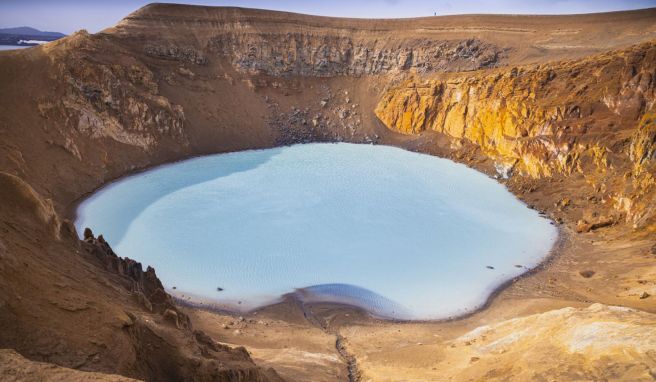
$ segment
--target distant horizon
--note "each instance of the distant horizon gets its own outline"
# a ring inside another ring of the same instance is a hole
[[[392,19],[475,14],[492,15],[550,15],[583,14],[638,10],[656,7],[656,0],[603,0],[599,1],[579,0],[537,0],[530,2],[515,0],[501,0],[494,2],[487,2],[482,0],[452,1],[406,0],[366,0],[355,2],[344,0],[335,0],[330,4],[317,1],[287,0],[274,1],[266,0],[244,0],[240,1],[220,0],[182,2],[178,1],[159,1],[159,3],[174,3],[186,5],[233,7],[280,11],[320,16],[374,19]],[[126,16],[153,1],[133,0],[116,0],[111,3],[100,1],[66,0],[55,3],[45,0],[5,0],[0,5],[0,28],[32,27],[41,31],[56,32],[67,34],[83,29],[93,33],[113,26]]]

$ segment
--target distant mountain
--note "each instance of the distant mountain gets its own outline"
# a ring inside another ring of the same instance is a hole
[[[23,27],[4,28],[0,28],[0,45],[37,45],[42,43],[56,40],[65,36],[66,35],[58,32],[41,31],[32,27],[22,26]]]
[[[50,37],[54,39],[57,39],[65,36],[66,35],[58,32],[42,31],[31,27],[23,26],[22,27],[4,28],[0,28],[0,35],[25,35],[33,37]]]

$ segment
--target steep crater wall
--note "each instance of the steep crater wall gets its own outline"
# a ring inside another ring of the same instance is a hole
[[[641,226],[654,217],[648,206],[654,191],[653,174],[654,164],[653,111],[656,94],[656,46],[651,42],[622,51],[604,54],[586,59],[552,64],[512,68],[465,76],[460,75],[436,79],[409,78],[389,87],[375,109],[376,114],[387,127],[404,134],[420,134],[427,130],[439,132],[451,138],[456,145],[466,141],[477,145],[487,155],[495,160],[505,176],[512,174],[534,178],[543,178],[558,175],[569,176],[575,173],[592,176],[603,174],[593,187],[607,187],[614,179],[622,183],[612,197],[617,209],[626,212],[627,221]]]

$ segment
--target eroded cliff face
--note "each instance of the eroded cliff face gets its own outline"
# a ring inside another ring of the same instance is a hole
[[[496,70],[480,74],[428,79],[413,77],[389,88],[376,107],[376,115],[387,127],[404,134],[419,134],[427,130],[436,131],[452,138],[454,148],[466,141],[474,144],[495,161],[502,176],[512,175],[533,178],[566,177],[576,173],[589,176],[592,189],[606,188],[610,182],[618,181],[623,184],[607,195],[615,204],[616,210],[626,212],[626,220],[636,226],[643,226],[655,216],[651,206],[654,189],[653,173],[654,157],[653,107],[656,96],[656,44],[648,43],[627,50],[605,54],[581,60]]]
[[[310,76],[329,77],[337,75],[359,75],[396,73],[409,70],[421,73],[441,71],[470,70],[493,67],[497,65],[503,53],[501,49],[490,44],[474,39],[438,42],[427,40],[414,40],[392,43],[385,41],[357,40],[349,36],[330,36],[298,33],[282,35],[278,34],[227,34],[213,38],[209,44],[209,50],[230,58],[233,66],[238,70],[254,74],[262,73],[274,76]]]
[[[74,140],[69,135],[68,127],[72,124],[77,133],[92,139],[109,138],[121,143],[138,147],[147,151],[152,151],[157,143],[166,138],[174,139],[182,144],[186,144],[184,133],[184,111],[182,106],[173,104],[166,98],[160,95],[157,81],[151,71],[136,58],[124,57],[126,62],[116,63],[106,63],[89,57],[99,53],[102,48],[86,32],[82,31],[66,39],[48,46],[46,50],[53,65],[56,69],[50,76],[57,79],[63,88],[64,96],[59,99],[44,97],[38,100],[38,108],[40,115],[45,119],[65,121],[60,127],[62,135],[68,136],[64,147],[81,160],[81,156]]]
[[[376,20],[332,18],[237,8],[188,7],[172,4],[151,4],[129,15],[108,32],[117,37],[146,42],[142,48],[147,54],[157,57],[205,65],[226,58],[236,70],[254,74],[265,74],[273,76],[299,76],[328,77],[338,75],[356,76],[410,71],[422,74],[438,72],[467,71],[502,66],[516,62],[540,61],[542,57],[573,57],[609,49],[613,46],[626,46],[625,40],[640,34],[656,34],[656,30],[650,24],[653,11],[617,16],[613,19],[595,16],[582,16],[578,25],[572,26],[572,20],[543,17],[485,16],[470,15],[454,17]],[[603,39],[588,39],[587,33],[603,35]],[[628,17],[632,22],[630,27],[621,21]],[[171,29],[180,32],[171,35]]]
[[[287,77],[296,76],[320,77],[373,75],[410,71],[421,73],[473,70],[494,67],[502,63],[508,50],[491,42],[468,36],[457,35],[438,41],[428,36],[430,32],[409,33],[408,28],[413,28],[412,23],[397,23],[390,21],[384,26],[362,20],[353,20],[335,23],[333,19],[281,13],[268,13],[264,19],[259,11],[228,8],[212,10],[199,7],[191,12],[187,9],[177,18],[175,5],[159,5],[146,7],[126,17],[115,29],[116,34],[126,38],[147,37],[147,42],[142,49],[148,55],[163,59],[205,65],[226,59],[235,70],[245,73]],[[194,39],[165,36],[155,32],[178,27]]]

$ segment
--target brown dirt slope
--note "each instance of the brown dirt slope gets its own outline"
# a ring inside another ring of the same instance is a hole
[[[134,382],[138,380],[116,375],[79,371],[45,363],[31,361],[23,357],[15,351],[6,349],[0,350],[0,376],[4,382],[16,382],[20,381],[27,382],[53,381],[70,382],[94,381],[103,382]]]

